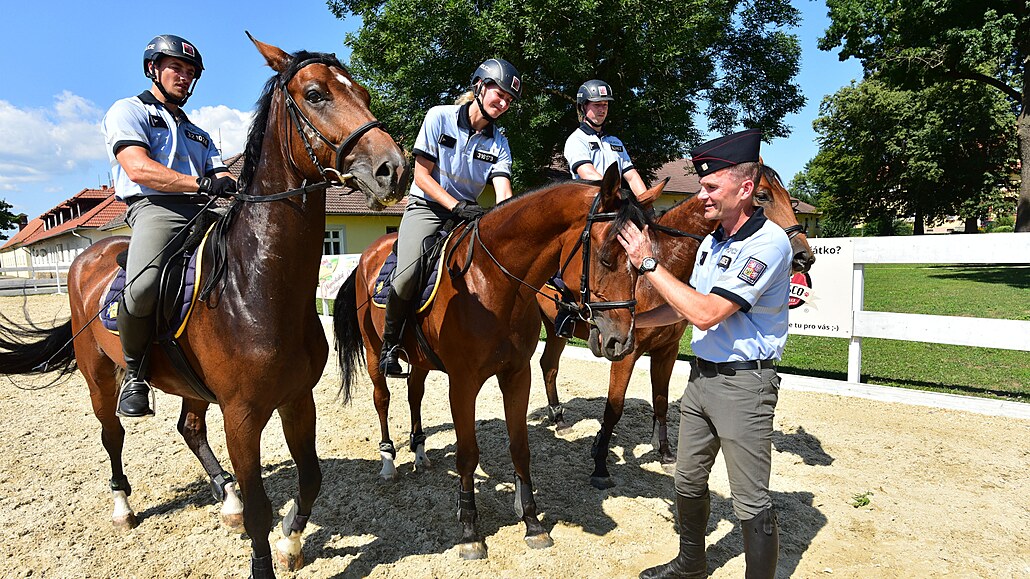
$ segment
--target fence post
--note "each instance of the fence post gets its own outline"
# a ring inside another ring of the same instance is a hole
[[[864,311],[864,264],[857,263],[853,265],[852,325],[853,331],[848,350],[848,364],[847,381],[852,382],[861,382],[861,361],[862,351],[861,344],[862,338],[854,334],[856,312]]]

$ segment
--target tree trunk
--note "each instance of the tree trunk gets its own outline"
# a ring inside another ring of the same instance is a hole
[[[1030,101],[1030,67],[1025,67],[1021,110],[1017,122],[1017,130],[1020,164],[1020,181],[1014,232],[1030,232],[1030,116],[1028,116],[1028,108]]]
[[[914,218],[913,231],[913,235],[925,235],[925,220],[922,211],[916,210]]]
[[[965,219],[964,233],[970,234],[974,234],[979,232],[978,226],[979,220],[976,216],[972,217],[969,217]]]

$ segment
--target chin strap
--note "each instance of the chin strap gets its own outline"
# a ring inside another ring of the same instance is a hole
[[[489,114],[486,110],[481,100],[479,95],[482,85],[478,85],[473,91],[474,99],[478,106],[482,114],[488,121],[492,123],[496,121],[497,119]]]
[[[151,79],[165,98],[167,102],[180,107],[184,105],[192,94],[197,84],[198,78],[194,78],[186,94],[182,99],[178,99],[169,94],[154,72],[150,72],[147,76]]]

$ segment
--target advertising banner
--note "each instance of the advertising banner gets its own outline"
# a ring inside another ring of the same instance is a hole
[[[320,299],[335,299],[340,287],[357,265],[360,254],[347,254],[345,255],[323,255],[321,261],[318,286],[316,297]]]
[[[853,330],[852,295],[854,260],[854,241],[849,238],[817,238],[808,240],[816,257],[816,261],[809,272],[794,274],[792,278],[789,303],[789,333],[805,335],[851,338]]]

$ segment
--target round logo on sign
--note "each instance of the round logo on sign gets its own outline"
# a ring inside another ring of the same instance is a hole
[[[794,273],[791,279],[788,305],[789,309],[794,309],[806,303],[810,297],[812,288],[812,283],[811,276],[807,273]]]

